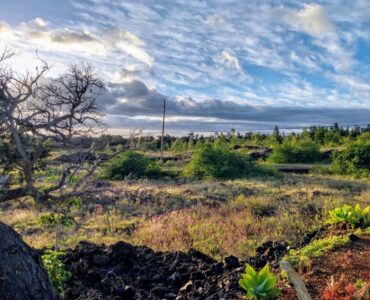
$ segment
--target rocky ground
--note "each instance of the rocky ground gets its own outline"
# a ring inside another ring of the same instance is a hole
[[[101,246],[85,242],[81,242],[76,249],[68,251],[65,260],[66,267],[73,275],[67,284],[64,295],[64,299],[242,299],[243,292],[238,284],[239,277],[244,270],[245,262],[240,262],[236,257],[230,256],[225,258],[223,262],[218,262],[196,250],[190,250],[188,254],[181,252],[156,252],[146,247],[136,247],[123,242],[119,242],[109,247]],[[247,262],[259,268],[264,265],[267,261],[274,262],[286,252],[286,245],[282,243],[267,242],[257,249],[258,255]]]
[[[222,262],[218,262],[206,255],[196,250],[191,249],[188,253],[178,252],[156,252],[145,246],[135,246],[121,241],[111,246],[97,245],[83,241],[74,249],[67,251],[64,261],[67,270],[72,273],[71,279],[67,282],[64,294],[64,299],[157,299],[242,299],[244,293],[238,284],[246,262],[259,269],[269,262],[277,273],[278,262],[287,251],[287,244],[283,242],[276,242],[268,241],[257,248],[256,256],[244,261],[240,261],[234,256],[226,257]],[[316,299],[321,299],[324,290],[331,275],[338,277],[344,271],[349,279],[362,278],[370,278],[370,252],[369,236],[358,238],[350,245],[328,253],[312,262],[312,268],[310,272],[301,274],[311,295]],[[279,286],[282,290],[282,299],[296,299],[295,289],[287,282],[280,281]],[[300,244],[293,246],[299,248],[309,243],[312,239],[326,233],[324,228],[305,236]],[[351,262],[343,266],[343,257],[349,253],[351,251]]]

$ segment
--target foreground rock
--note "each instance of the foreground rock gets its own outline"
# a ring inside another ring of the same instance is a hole
[[[64,295],[65,299],[185,299],[242,299],[243,292],[237,283],[244,268],[244,262],[240,262],[236,257],[230,256],[225,258],[223,262],[218,262],[197,250],[190,250],[188,254],[181,252],[156,252],[146,247],[137,247],[121,242],[108,247],[100,246],[86,242],[81,242],[76,249],[67,251],[65,259],[66,268],[73,274],[71,279],[68,283]],[[268,261],[272,262],[285,253],[286,244],[267,242],[258,249],[258,256],[247,261],[257,267],[263,266]]]
[[[181,252],[169,253],[155,252],[146,247],[137,247],[121,242],[109,247],[99,246],[82,241],[76,249],[67,252],[65,260],[66,267],[73,275],[66,288],[64,296],[67,299],[201,299],[237,299],[242,297],[242,292],[238,286],[239,275],[243,268],[238,259],[233,257],[226,258],[225,263],[217,262],[200,252],[192,250],[187,254]]]
[[[42,299],[46,300],[57,299],[57,295],[52,288],[47,274],[41,263],[40,259],[36,251],[23,242],[19,234],[8,226],[0,222],[0,299],[5,300],[33,300]]]

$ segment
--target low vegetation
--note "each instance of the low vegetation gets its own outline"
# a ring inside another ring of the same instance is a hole
[[[350,239],[346,236],[332,236],[325,238],[316,240],[301,249],[297,250],[293,249],[289,251],[289,254],[284,257],[293,267],[300,268],[305,268],[309,267],[311,262],[313,258],[319,257],[323,255],[328,251],[332,250],[338,247],[346,245],[350,243]]]
[[[64,288],[64,283],[71,277],[71,273],[65,270],[63,262],[61,258],[64,254],[63,252],[49,250],[45,250],[47,251],[42,255],[42,261],[48,273],[52,283],[55,288],[59,293],[63,292]]]

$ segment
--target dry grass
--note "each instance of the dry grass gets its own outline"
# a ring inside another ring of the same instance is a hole
[[[113,187],[122,191],[117,198],[99,200],[91,199],[84,204],[80,211],[74,212],[76,224],[59,232],[57,238],[60,248],[72,247],[82,240],[108,244],[123,240],[137,244],[149,246],[157,250],[187,250],[192,247],[211,255],[218,259],[230,254],[242,257],[253,255],[255,248],[265,240],[283,240],[291,242],[297,241],[306,233],[323,224],[328,210],[345,203],[359,203],[363,206],[370,204],[370,185],[368,180],[354,180],[337,177],[306,175],[287,175],[280,178],[269,178],[250,180],[220,181],[199,181],[181,183],[170,181],[112,182]],[[48,212],[41,212],[30,204],[13,203],[12,207],[3,207],[0,211],[0,219],[20,232],[27,242],[37,248],[55,246],[56,234],[55,228],[44,228],[39,221],[40,216]]]

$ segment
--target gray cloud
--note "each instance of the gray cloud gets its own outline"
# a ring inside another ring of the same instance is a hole
[[[98,42],[98,40],[90,35],[86,33],[66,32],[59,32],[61,33],[57,33],[53,34],[51,39],[53,42],[65,44],[74,43],[94,43]]]
[[[197,111],[198,119],[191,115],[178,119],[174,118],[166,121],[166,132],[177,134],[183,134],[190,131],[206,132],[211,131],[215,131],[224,132],[234,128],[240,131],[272,130],[276,125],[286,130],[296,130],[315,125],[332,125],[335,121],[344,126],[356,125],[357,124],[364,125],[370,123],[368,118],[370,110],[356,109],[351,109],[347,110],[341,109],[331,109],[325,108],[309,109],[294,107],[287,110],[286,107],[278,107],[274,108],[268,107],[262,107],[258,109],[250,108],[242,113],[231,112],[227,115],[227,119],[210,117],[216,115],[224,115],[222,111],[216,112],[205,112],[202,117]],[[119,130],[124,131],[130,128],[141,128],[151,132],[153,131],[159,134],[161,127],[161,119],[159,113],[157,118],[150,118],[146,115],[139,117],[134,117],[126,115],[110,115],[106,122],[112,130]],[[357,121],[353,124],[354,117]],[[167,116],[171,117],[170,111]],[[245,107],[240,108],[245,110]]]
[[[365,124],[369,122],[370,109],[356,108],[335,108],[321,107],[311,108],[295,106],[254,106],[238,103],[228,100],[210,99],[199,102],[189,97],[168,97],[155,90],[150,89],[142,82],[136,80],[128,83],[109,85],[110,99],[105,106],[105,111],[109,117],[107,119],[108,125],[113,128],[142,128],[150,130],[160,127],[164,98],[167,102],[167,130],[172,131],[225,131],[231,128],[236,128],[241,130],[270,129],[276,125],[286,128],[297,128],[313,125],[328,125],[338,122],[344,125]],[[99,101],[103,101],[106,97],[102,97]]]

